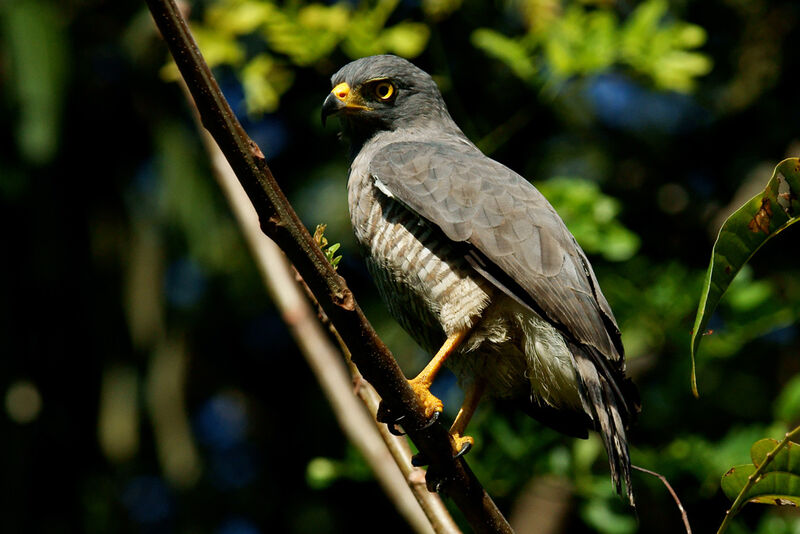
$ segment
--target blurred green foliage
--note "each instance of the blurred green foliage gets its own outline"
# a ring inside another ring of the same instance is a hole
[[[399,0],[381,0],[373,3],[363,2],[356,8],[348,0],[343,0],[330,4],[292,2],[283,6],[270,1],[236,0],[223,0],[212,5],[207,11],[202,24],[194,24],[192,29],[209,65],[214,66],[225,64],[233,66],[239,70],[245,90],[248,113],[271,112],[278,108],[280,98],[292,85],[292,67],[304,67],[314,65],[327,58],[338,47],[351,58],[386,53],[392,53],[410,58],[418,56],[426,46],[430,31],[425,24],[417,22],[400,22],[387,27],[387,21],[397,7]],[[246,53],[245,37],[258,42],[263,50],[249,58]],[[167,74],[173,76],[177,75],[173,65]]]
[[[69,47],[63,27],[58,19],[59,11],[48,2],[30,0],[22,2],[5,2],[0,6],[2,31],[5,38],[6,56],[12,58],[11,67],[7,73],[11,95],[19,107],[15,135],[21,154],[32,163],[40,165],[47,163],[53,158],[58,148],[62,118],[63,96],[67,79]]]
[[[539,185],[539,189],[568,224],[569,229],[585,251],[590,254],[598,254],[610,261],[623,261],[633,258],[639,247],[640,241],[637,235],[623,226],[617,218],[621,209],[619,201],[601,193],[597,184],[585,180],[556,177]]]
[[[508,37],[492,28],[479,28],[472,33],[472,41],[474,45],[504,63],[521,79],[536,86],[546,82],[560,82],[572,76],[585,76],[607,70],[617,65],[629,68],[636,74],[650,80],[656,88],[680,91],[691,91],[697,77],[707,74],[712,69],[712,62],[708,55],[693,50],[705,44],[707,34],[702,27],[668,17],[669,3],[665,0],[644,0],[621,22],[612,3],[597,2],[596,6],[588,6],[589,2],[554,2],[550,0],[526,0],[513,3],[522,13],[527,33],[518,37]]]
[[[190,3],[193,30],[224,91],[309,228],[327,222],[326,238],[342,245],[333,256],[378,331],[410,376],[428,359],[378,303],[352,239],[346,209],[347,148],[337,141],[335,126],[321,127],[318,114],[333,72],[355,56],[385,52],[403,54],[434,75],[459,126],[494,157],[533,180],[554,204],[587,252],[621,327],[631,374],[641,391],[644,412],[630,434],[633,462],[666,475],[682,499],[696,532],[714,531],[729,504],[718,482],[730,466],[746,463],[751,445],[764,437],[779,437],[800,421],[799,339],[800,273],[791,258],[797,225],[763,248],[733,281],[709,322],[697,371],[704,396],[695,401],[689,390],[691,326],[714,236],[725,217],[764,186],[778,160],[800,153],[796,99],[800,8],[794,0],[659,1],[549,0],[486,2],[451,0],[302,1],[200,0]],[[0,465],[4,475],[0,513],[1,532],[199,532],[203,533],[408,531],[340,433],[316,384],[270,302],[213,178],[183,95],[174,84],[164,84],[166,52],[143,4],[20,0],[0,3],[0,169],[0,224],[4,256],[0,290],[0,391],[5,397]],[[480,407],[469,432],[477,439],[468,461],[512,522],[534,512],[555,521],[554,532],[680,532],[678,512],[659,480],[635,473],[639,523],[612,492],[601,441],[568,439],[502,404]],[[771,507],[746,507],[730,533],[786,534],[799,532],[797,516]],[[462,393],[446,375],[434,387],[452,418]],[[128,400],[110,394],[118,369],[125,369]],[[125,455],[111,453],[106,444],[125,433]],[[536,494],[540,482],[554,480],[563,491]],[[174,444],[164,424],[192,446]]]

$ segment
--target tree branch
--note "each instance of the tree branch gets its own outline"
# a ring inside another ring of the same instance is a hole
[[[327,397],[337,421],[347,437],[361,453],[386,494],[415,531],[420,534],[437,532],[419,504],[409,486],[403,471],[399,469],[373,420],[353,394],[350,375],[343,362],[339,349],[332,344],[326,331],[295,280],[294,272],[279,249],[260,229],[257,215],[228,163],[211,137],[206,133],[203,137],[219,182],[229,202],[270,294]]]
[[[506,520],[463,460],[452,461],[452,445],[447,430],[438,422],[428,427],[421,404],[413,392],[396,362],[366,319],[345,282],[333,269],[289,204],[271,173],[259,148],[246,134],[227,103],[203,58],[174,0],[146,0],[155,21],[192,95],[204,125],[212,135],[231,165],[259,215],[262,230],[277,243],[297,269],[317,298],[351,352],[353,362],[395,413],[406,415],[404,428],[417,446],[429,459],[442,481],[441,490],[452,498],[476,532],[512,533]]]

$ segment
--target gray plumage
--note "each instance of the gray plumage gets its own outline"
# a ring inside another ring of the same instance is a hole
[[[619,492],[623,483],[633,505],[626,430],[639,409],[634,386],[625,378],[623,349],[617,324],[585,255],[548,201],[524,178],[481,153],[455,125],[431,76],[396,56],[374,56],[349,63],[332,77],[333,87],[345,82],[358,97],[359,107],[345,110],[330,94],[322,112],[341,111],[343,130],[351,142],[352,158],[348,183],[349,205],[356,238],[364,250],[367,265],[390,312],[418,343],[433,354],[452,333],[471,327],[471,334],[448,363],[464,384],[480,375],[488,381],[488,391],[497,397],[514,399],[536,418],[572,435],[585,436],[587,427],[598,431],[605,442],[614,483]],[[384,100],[374,90],[375,83],[392,83],[392,95]]]

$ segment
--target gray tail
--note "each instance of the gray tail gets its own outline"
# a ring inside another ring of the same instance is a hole
[[[572,350],[581,384],[581,398],[584,410],[593,420],[595,429],[602,437],[607,451],[612,479],[617,493],[622,494],[623,481],[626,494],[631,506],[636,507],[631,482],[631,468],[626,431],[637,415],[639,407],[638,396],[634,385],[624,377],[623,369],[613,370],[608,367],[615,364],[607,362],[605,357],[590,347],[572,345]]]

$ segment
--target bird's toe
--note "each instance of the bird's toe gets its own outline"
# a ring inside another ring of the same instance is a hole
[[[405,420],[406,416],[403,414],[398,414],[391,409],[384,401],[381,401],[378,408],[376,416],[377,421],[383,423],[387,424],[388,429],[391,434],[399,436],[405,435],[405,432],[397,427]]]
[[[462,436],[455,434],[457,435],[452,435],[454,447],[454,459],[460,458],[469,452],[474,444],[474,439],[470,436]]]

